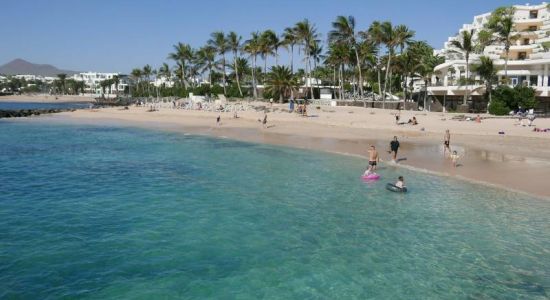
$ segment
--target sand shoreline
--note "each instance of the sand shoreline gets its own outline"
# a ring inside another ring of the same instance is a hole
[[[508,136],[488,135],[480,131],[469,132],[457,129],[455,135],[452,128],[452,146],[464,157],[460,159],[461,167],[453,168],[447,158],[443,158],[442,133],[446,127],[439,129],[429,128],[434,119],[440,118],[436,114],[421,116],[420,122],[426,126],[422,132],[416,127],[395,127],[394,121],[386,117],[391,111],[369,110],[353,108],[337,108],[338,112],[309,119],[285,112],[268,112],[268,124],[271,128],[263,129],[257,120],[263,116],[262,112],[251,111],[241,112],[238,119],[232,119],[232,113],[222,113],[165,109],[154,112],[147,112],[145,108],[132,107],[128,110],[110,108],[95,110],[79,110],[75,112],[56,114],[52,118],[60,121],[95,124],[116,124],[213,136],[245,141],[287,146],[365,157],[367,147],[372,144],[377,146],[384,161],[390,161],[390,155],[386,153],[389,142],[394,135],[398,136],[402,145],[399,157],[402,159],[397,166],[392,163],[383,164],[386,168],[401,166],[445,176],[449,176],[473,182],[477,182],[550,199],[550,191],[545,187],[550,168],[550,133],[534,135],[527,131],[523,134],[516,129]],[[376,123],[383,125],[375,128],[345,125],[350,121],[347,115],[349,109],[354,110],[354,114],[378,114],[389,120],[388,124]],[[220,114],[222,118],[222,125],[217,127],[214,120]],[[508,119],[493,122],[516,122]],[[463,123],[458,126],[470,126],[474,124]],[[541,123],[545,124],[550,120],[544,119]]]

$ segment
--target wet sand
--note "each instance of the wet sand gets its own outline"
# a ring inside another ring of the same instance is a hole
[[[451,147],[462,155],[457,168],[452,167],[450,160],[443,155],[443,132],[447,126],[439,126],[432,128],[426,128],[430,122],[442,122],[438,114],[424,115],[420,121],[426,127],[421,131],[416,127],[396,126],[388,111],[352,108],[356,117],[360,114],[379,114],[379,123],[373,123],[376,127],[346,125],[349,121],[349,108],[335,108],[339,110],[327,116],[309,118],[283,112],[268,112],[268,128],[264,128],[257,120],[263,118],[263,112],[249,111],[239,113],[239,119],[232,119],[232,113],[223,113],[166,109],[154,112],[147,112],[145,108],[132,107],[128,110],[113,108],[94,110],[83,110],[47,117],[62,122],[73,122],[95,124],[113,124],[207,135],[246,141],[288,146],[365,157],[368,146],[376,145],[385,168],[406,167],[475,182],[493,185],[498,187],[530,194],[550,199],[550,190],[546,186],[550,172],[550,133],[533,133],[520,126],[512,127],[516,120],[508,119],[495,119],[496,127],[502,127],[509,123],[509,135],[485,134],[483,130],[476,128],[472,131],[460,127],[484,125],[461,122],[451,124]],[[394,135],[398,136],[401,144],[398,164],[392,163],[388,151],[390,141]],[[221,126],[217,126],[215,119],[219,114],[222,118]],[[545,125],[550,120],[544,119],[537,122]],[[490,119],[482,123],[491,123]]]

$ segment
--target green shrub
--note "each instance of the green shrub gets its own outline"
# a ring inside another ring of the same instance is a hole
[[[536,93],[535,89],[527,86],[519,85],[513,88],[506,85],[501,85],[494,90],[492,96],[493,100],[489,108],[489,113],[499,115],[508,114],[509,111],[516,110],[520,108],[527,109],[535,108],[537,105]]]
[[[493,100],[489,105],[488,110],[490,114],[494,115],[498,115],[498,116],[502,115],[506,115],[512,110],[505,105],[502,101],[498,100]]]

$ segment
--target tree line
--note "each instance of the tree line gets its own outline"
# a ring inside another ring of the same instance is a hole
[[[306,98],[317,98],[320,85],[329,85],[335,87],[335,97],[342,99],[350,96],[365,100],[370,97],[381,99],[386,99],[387,94],[397,94],[406,98],[411,97],[411,78],[429,80],[436,65],[442,62],[444,58],[433,55],[433,48],[425,42],[414,40],[415,32],[404,25],[394,25],[388,21],[382,22],[376,21],[364,30],[358,30],[354,16],[338,16],[332,23],[332,30],[323,38],[315,25],[306,19],[286,28],[279,34],[270,29],[261,32],[256,30],[246,39],[233,31],[228,32],[218,31],[212,33],[204,46],[197,48],[182,42],[173,45],[173,52],[168,54],[167,59],[175,62],[172,68],[166,62],[156,70],[147,65],[142,68],[134,68],[130,74],[135,83],[131,94],[138,95],[150,95],[155,92],[150,85],[151,77],[160,78],[176,82],[172,88],[166,85],[160,86],[160,94],[171,94],[185,97],[188,92],[212,94],[223,94],[230,97],[260,97],[258,85],[263,85],[263,98],[274,98],[282,101],[294,96],[299,87],[305,87],[304,93]],[[288,52],[290,61],[286,64],[280,64],[280,54],[283,50]],[[199,84],[200,77],[207,78],[207,84]],[[296,68],[296,59],[301,59],[300,68]]]

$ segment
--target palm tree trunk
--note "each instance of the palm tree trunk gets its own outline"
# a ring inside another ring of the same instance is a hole
[[[291,73],[294,74],[293,69],[293,56],[294,52],[293,50],[294,44],[291,44]]]
[[[507,83],[508,78],[507,77],[508,64],[509,56],[509,48],[506,49],[505,65],[504,76]]]
[[[379,96],[382,96],[381,89],[382,85],[381,84],[381,73],[380,64],[378,63],[377,71],[378,79],[378,88]],[[373,98],[374,96],[374,90],[373,92]]]
[[[311,95],[311,99],[315,99],[314,94],[313,86],[312,82],[311,65],[309,54],[309,51],[308,54],[307,64],[309,67],[309,82]]]
[[[425,112],[427,108],[426,107],[427,96],[428,90],[428,80],[425,80],[425,89],[424,100],[423,109]]]
[[[385,76],[384,90],[383,93],[383,108],[385,108],[386,92],[388,80],[389,70],[390,70],[391,58],[391,48],[390,51],[388,53],[388,59]]]
[[[239,92],[241,97],[243,97],[243,95],[240,84],[239,74],[237,62],[237,55],[235,51],[234,54],[234,60],[235,72],[237,84]]]
[[[223,84],[224,96],[227,95],[226,86],[226,68],[225,70],[226,63],[225,58],[225,54],[222,55],[222,59],[223,69],[222,67],[223,73]]]
[[[340,87],[340,97],[342,101],[344,98],[344,64],[342,64],[340,70],[340,79],[339,83]]]
[[[257,99],[256,81],[255,75],[256,63],[256,56],[254,53],[253,58],[253,64],[252,75],[252,79],[253,97],[255,99]]]
[[[467,100],[469,95],[469,57],[470,56],[466,55],[466,89],[463,101],[463,105],[465,105],[467,104]]]
[[[276,66],[280,65],[278,63],[278,48],[275,48],[275,64]]]
[[[262,83],[264,86],[264,90],[265,88],[265,79],[267,72],[267,54],[264,58],[264,70],[262,78]]]
[[[358,72],[359,76],[359,91],[360,97],[363,97],[363,89],[362,82],[363,84],[362,77],[361,65],[358,53],[357,46],[356,46],[354,50],[355,50],[356,59]],[[365,104],[366,107],[366,102],[364,102]]]

